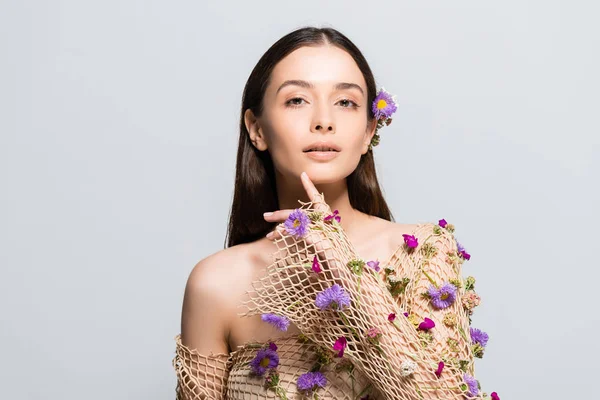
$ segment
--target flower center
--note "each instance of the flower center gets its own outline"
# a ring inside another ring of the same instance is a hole
[[[293,225],[294,228],[298,227],[301,223],[299,220],[300,219],[295,219]]]
[[[449,296],[449,294],[447,293],[443,293],[440,298],[443,300],[446,300]]]
[[[265,368],[268,367],[269,363],[270,363],[270,359],[267,357],[263,358],[260,362],[260,366]]]
[[[378,101],[377,106],[378,109],[382,109],[386,107],[387,106],[387,102],[384,100],[382,99]]]

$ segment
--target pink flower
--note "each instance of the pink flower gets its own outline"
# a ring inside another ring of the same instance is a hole
[[[417,238],[413,235],[404,234],[401,236],[403,236],[405,243],[409,248],[415,248],[418,246],[418,242]]]
[[[445,365],[444,362],[439,362],[437,370],[435,371],[435,375],[439,378],[441,375],[443,369]]]
[[[444,219],[440,219],[438,223],[439,226],[443,228],[445,228],[447,225],[447,221]]]
[[[496,392],[492,392],[491,395],[491,399],[494,400],[500,400],[500,399],[497,393]]]
[[[343,357],[344,351],[347,346],[347,341],[345,337],[339,337],[333,346],[333,350],[339,351],[337,357]]]
[[[334,210],[332,215],[329,215],[324,218],[325,223],[326,222],[332,220],[330,219],[334,219],[339,223],[341,220],[341,216],[338,215],[339,213],[338,209]]]
[[[369,328],[367,332],[367,337],[371,338],[375,338],[379,335],[381,335],[381,331],[377,328],[373,327],[374,328]]]
[[[431,329],[435,327],[435,325],[434,321],[430,319],[425,317],[423,322],[420,323],[418,329],[420,330],[424,330],[426,331]]]
[[[378,259],[377,261],[369,261],[368,260],[367,265],[377,272],[381,271],[380,270],[379,263]]]
[[[320,265],[316,255],[315,254],[312,265],[312,270],[316,273],[320,273],[321,271]]]
[[[468,310],[472,310],[472,309],[480,304],[481,299],[479,295],[473,291],[467,291],[463,297],[462,299],[462,303],[464,307]]]
[[[396,314],[394,313],[390,313],[388,317],[388,319],[391,323],[392,322],[395,320],[396,316]]]

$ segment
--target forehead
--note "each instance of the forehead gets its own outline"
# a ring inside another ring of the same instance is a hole
[[[313,47],[302,47],[293,51],[281,60],[273,69],[272,73],[270,89],[275,91],[283,81],[294,79],[305,80],[314,83],[317,87],[321,86],[330,88],[332,84],[339,82],[348,82],[355,83],[361,86],[366,94],[367,89],[365,80],[358,66],[352,57],[345,51],[337,47],[328,45]]]

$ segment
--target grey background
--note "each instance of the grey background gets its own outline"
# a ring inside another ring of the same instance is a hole
[[[408,223],[446,219],[456,225],[456,236],[472,255],[462,274],[475,276],[483,304],[474,312],[473,325],[491,334],[485,357],[476,363],[476,374],[485,392],[497,391],[502,399],[556,399],[596,397],[589,384],[597,379],[599,347],[597,232],[598,214],[600,47],[597,3],[578,1],[451,1],[303,2],[97,1],[0,1],[0,212],[0,308],[0,399],[174,399],[175,376],[171,366],[185,282],[192,267],[202,258],[222,248],[232,192],[242,86],[259,57],[279,37],[305,24],[334,27],[349,36],[366,55],[380,85],[398,96],[399,110],[375,151],[382,185],[397,221]]]

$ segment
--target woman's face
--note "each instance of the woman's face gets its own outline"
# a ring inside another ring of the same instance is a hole
[[[342,49],[332,46],[302,47],[289,54],[275,66],[264,99],[264,111],[254,128],[249,130],[254,143],[261,150],[268,150],[278,173],[288,178],[297,177],[305,170],[315,183],[331,183],[344,179],[355,170],[362,154],[366,153],[376,124],[374,118],[369,125],[367,119],[368,108],[366,83],[361,72],[352,57]],[[305,150],[320,142],[328,142],[340,150],[332,153],[312,153]]]

